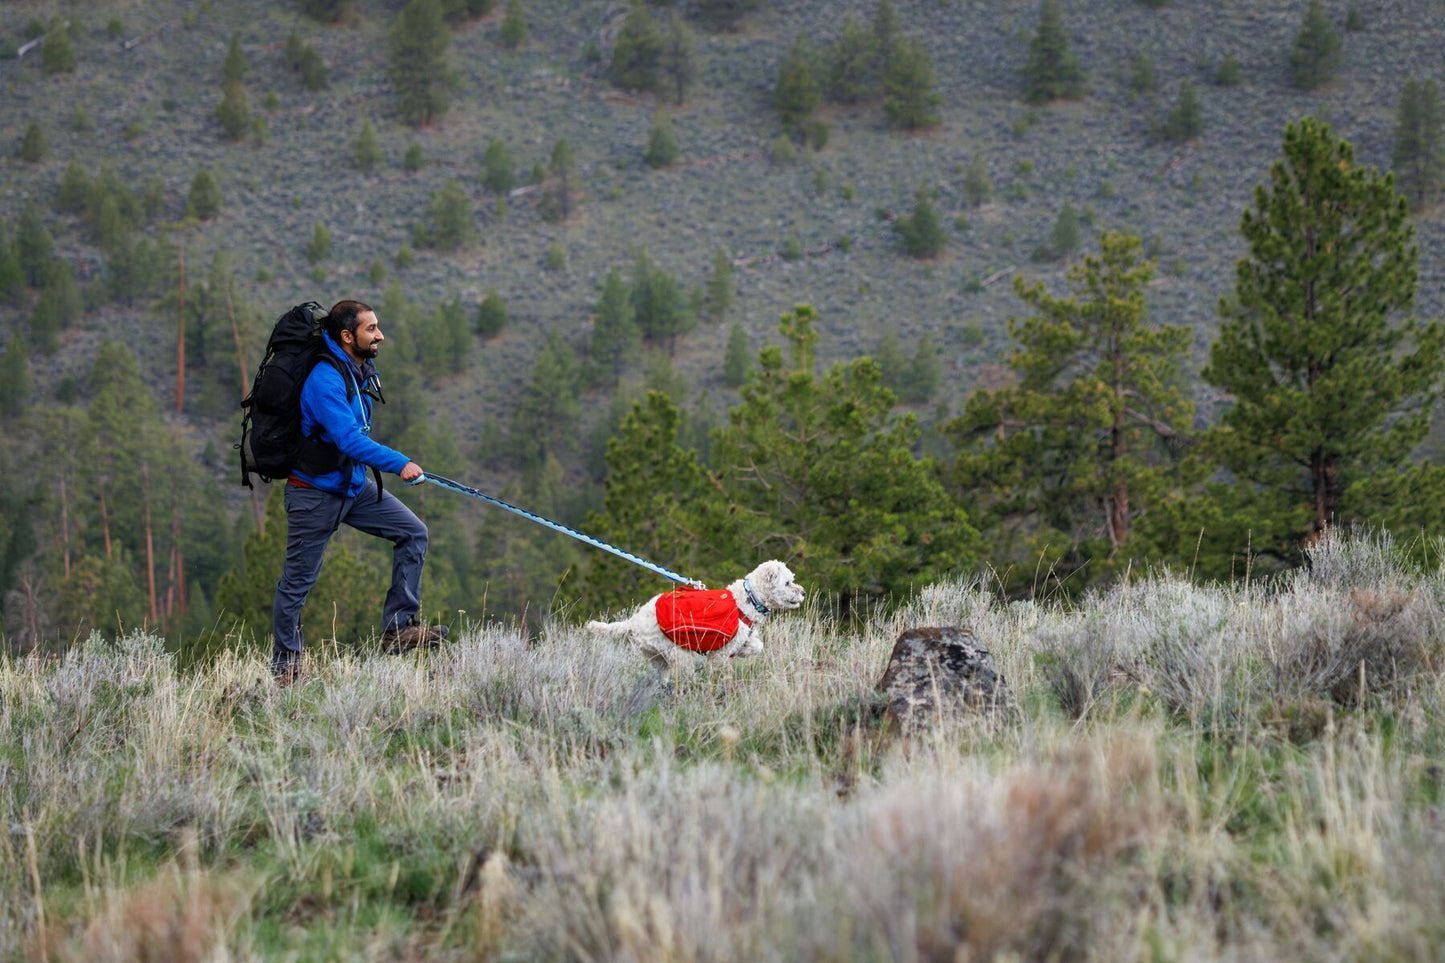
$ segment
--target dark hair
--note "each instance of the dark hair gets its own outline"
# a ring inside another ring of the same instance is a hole
[[[372,311],[371,307],[361,302],[354,300],[342,300],[333,305],[325,321],[326,333],[340,345],[340,334],[343,330],[351,332],[354,338],[360,314]]]

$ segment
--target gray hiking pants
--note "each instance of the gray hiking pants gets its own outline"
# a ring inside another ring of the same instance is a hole
[[[378,501],[376,483],[369,477],[363,490],[352,498],[288,484],[283,494],[287,517],[287,550],[273,605],[273,669],[279,672],[297,663],[303,647],[301,614],[306,598],[318,579],[325,551],[330,539],[342,523],[366,533],[390,540],[394,546],[391,586],[384,603],[382,631],[403,627],[414,619],[420,607],[420,583],[428,542],[428,529],[406,505],[385,490]]]

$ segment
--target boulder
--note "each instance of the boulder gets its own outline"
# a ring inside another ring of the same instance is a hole
[[[938,721],[973,718],[997,718],[1012,709],[1014,703],[1004,678],[995,670],[991,655],[968,630],[946,626],[912,628],[899,635],[884,673],[877,687],[885,699],[887,717],[903,731],[910,732]]]

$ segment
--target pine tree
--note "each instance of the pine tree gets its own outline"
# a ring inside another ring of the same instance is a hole
[[[188,215],[204,221],[214,217],[223,207],[223,197],[218,183],[208,168],[201,168],[194,177],[188,193]]]
[[[508,0],[506,10],[499,34],[502,44],[511,49],[518,48],[527,37],[529,29],[525,13],[522,6],[521,0]]]
[[[798,34],[780,66],[773,97],[774,105],[778,111],[783,128],[797,137],[803,133],[804,124],[821,102],[821,91],[815,74],[816,54],[806,34]]]
[[[13,417],[23,413],[27,405],[30,392],[30,374],[29,353],[23,337],[17,330],[11,334],[0,361],[0,416]]]
[[[745,382],[750,371],[752,354],[747,335],[741,324],[734,322],[730,327],[728,340],[725,349],[723,364],[723,381],[729,388],[738,388]]]
[[[1082,228],[1079,216],[1072,204],[1066,200],[1058,215],[1051,231],[1048,243],[1035,252],[1035,259],[1046,261],[1066,258],[1078,250],[1082,242]]]
[[[1332,27],[1320,0],[1311,0],[1299,32],[1296,37],[1290,59],[1292,75],[1295,85],[1305,90],[1316,90],[1333,78],[1342,60],[1342,40]]]
[[[698,14],[701,20],[717,30],[732,31],[736,29],[745,15],[761,6],[762,0],[698,0],[697,4]]]
[[[511,427],[511,447],[523,468],[535,469],[540,466],[547,454],[566,451],[570,446],[573,426],[582,413],[579,395],[579,372],[576,358],[555,327],[549,332],[518,400]]]
[[[611,65],[611,80],[619,87],[626,89],[655,90],[659,84],[663,39],[656,22],[642,0],[633,0],[615,44]]]
[[[904,251],[915,258],[930,258],[941,252],[947,244],[947,236],[933,202],[931,190],[920,187],[915,194],[913,214],[899,217],[895,223],[894,227]]]
[[[308,44],[303,47],[296,71],[300,76],[303,88],[309,91],[317,91],[329,89],[329,73],[325,62],[321,55],[315,48]]]
[[[225,85],[222,100],[216,109],[215,116],[221,127],[224,140],[234,142],[242,139],[251,128],[251,115],[247,98],[243,86],[238,82],[230,82]]]
[[[48,153],[48,144],[42,128],[35,121],[31,121],[26,127],[16,155],[22,160],[32,163],[37,163],[45,159]]]
[[[903,401],[915,404],[922,404],[932,400],[941,386],[943,377],[943,362],[935,345],[926,332],[920,339],[908,368],[908,377],[903,390],[897,392]]]
[[[608,272],[593,311],[593,326],[588,351],[598,377],[611,386],[617,384],[627,361],[635,355],[642,334],[639,329],[629,287],[615,268]]]
[[[673,92],[676,104],[680,105],[684,103],[687,92],[697,79],[699,69],[696,48],[696,36],[675,8],[670,15],[668,31],[664,37],[659,57],[659,69],[660,81]]]
[[[488,140],[484,153],[483,165],[484,163],[483,184],[489,190],[496,193],[503,193],[511,190],[514,184],[514,173],[513,160],[505,142],[494,136]]]
[[[836,103],[854,104],[876,96],[881,88],[878,66],[878,49],[873,29],[850,10],[845,13],[837,40],[829,47],[826,55],[827,67],[826,93],[829,100]]]
[[[302,11],[308,16],[323,23],[336,23],[346,18],[350,13],[352,5],[352,0],[301,0]]]
[[[32,287],[39,287],[44,279],[46,271],[54,257],[54,240],[36,209],[28,205],[22,212],[17,226],[14,247],[16,260],[26,283]]]
[[[223,63],[222,76],[223,87],[234,83],[238,84],[243,81],[247,68],[247,61],[241,46],[239,35],[233,33],[230,40],[226,56]]]
[[[15,245],[10,242],[0,233],[0,303],[14,302],[19,300],[27,283],[18,258]]]
[[[446,112],[448,105],[447,91],[455,78],[448,59],[451,35],[443,17],[439,0],[409,0],[398,16],[389,37],[389,72],[398,100],[398,110],[404,122],[414,127],[427,126]]]
[[[1407,81],[1401,93],[1392,159],[1392,167],[1402,191],[1416,212],[1426,210],[1438,199],[1445,184],[1445,110],[1442,105],[1439,87],[1434,79],[1422,81]]]
[[[880,76],[886,72],[891,64],[899,42],[903,36],[899,19],[893,0],[879,0],[872,23],[873,43],[877,58],[877,65]]]
[[[1158,84],[1157,74],[1152,60],[1146,52],[1141,52],[1137,55],[1131,70],[1129,85],[1131,91],[1137,94],[1151,94],[1157,90]]]
[[[674,349],[677,337],[689,330],[694,320],[685,309],[682,289],[675,277],[655,262],[647,250],[639,251],[631,280],[630,295],[637,323],[644,339],[652,342],[665,344],[670,351]]]
[[[75,55],[71,45],[68,26],[60,16],[54,16],[48,25],[44,39],[41,44],[41,61],[43,71],[47,74],[67,73],[73,71],[75,64]]]
[[[1181,83],[1177,104],[1169,112],[1164,121],[1161,132],[1164,139],[1172,143],[1180,143],[1193,139],[1202,131],[1203,123],[1202,108],[1195,88],[1192,82],[1186,79]]]
[[[576,162],[568,141],[564,138],[558,140],[554,146],[546,170],[546,178],[543,185],[542,214],[547,220],[565,222],[571,214],[571,198]]]
[[[1370,489],[1402,471],[1428,428],[1428,417],[1439,396],[1445,331],[1438,322],[1422,323],[1411,316],[1418,276],[1418,253],[1404,198],[1395,192],[1392,178],[1355,163],[1353,147],[1320,122],[1308,117],[1286,128],[1282,154],[1240,225],[1250,253],[1238,262],[1234,296],[1221,301],[1222,325],[1203,378],[1235,399],[1211,437],[1211,449],[1237,482],[1216,492],[1216,529],[1205,533],[1219,555],[1244,548],[1248,537],[1256,551],[1296,558],[1300,539],[1336,524],[1368,516],[1379,506]]]
[[[1154,547],[1140,525],[1170,497],[1180,482],[1171,448],[1190,429],[1194,409],[1181,390],[1179,365],[1192,338],[1186,326],[1149,323],[1145,293],[1155,265],[1142,259],[1139,238],[1109,231],[1101,239],[1101,254],[1085,258],[1068,271],[1073,297],[1049,295],[1044,285],[1015,278],[1015,293],[1037,312],[1030,319],[1010,318],[1009,329],[1018,345],[1009,362],[1018,377],[1018,386],[971,395],[963,415],[944,430],[960,447],[951,480],[981,511],[1000,558],[1028,564],[1030,579],[1037,563],[1066,574],[1092,561],[1111,559],[1097,574],[1147,555]]]
[[[83,310],[83,300],[69,262],[59,257],[51,259],[46,268],[39,295],[29,320],[29,330],[33,341],[38,350],[47,353],[53,352],[58,346],[59,332],[75,321]]]
[[[965,170],[962,188],[965,199],[970,206],[977,207],[991,199],[993,187],[986,165],[981,155],[975,154]]]
[[[331,253],[331,232],[322,224],[318,221],[314,226],[313,234],[306,251],[306,257],[309,264],[315,265],[329,258]]]
[[[885,332],[872,356],[878,368],[881,383],[896,394],[900,393],[906,382],[908,371],[907,361],[900,348],[896,332],[889,328]]]
[[[360,133],[353,147],[353,157],[356,167],[363,172],[369,172],[383,159],[383,155],[376,132],[371,120],[367,118],[364,122]]]
[[[495,0],[443,0],[444,18],[450,23],[459,23],[487,16],[495,8]]]
[[[79,214],[85,211],[89,202],[92,188],[91,179],[84,165],[77,158],[72,158],[62,175],[58,187],[56,201],[56,210],[63,213]]]
[[[1037,30],[1030,41],[1028,58],[1024,70],[1026,101],[1037,104],[1059,99],[1074,99],[1083,93],[1084,73],[1071,50],[1059,0],[1042,0]]]
[[[476,329],[478,333],[487,338],[493,337],[501,332],[509,322],[505,300],[494,286],[489,291],[478,307],[476,322]]]
[[[968,568],[977,558],[978,537],[964,513],[941,488],[930,460],[913,456],[918,430],[914,418],[893,413],[893,394],[881,385],[877,366],[867,358],[836,364],[822,376],[816,375],[816,312],[804,303],[783,316],[779,327],[789,352],[773,346],[762,348],[753,375],[741,386],[741,401],[718,431],[712,455],[719,496],[709,496],[699,505],[700,527],[716,560],[703,567],[704,579],[717,572],[744,570],[768,556],[792,562],[802,557],[820,595],[838,594],[845,614],[864,602],[898,596],[947,572]]]
[[[691,570],[703,559],[696,530],[697,503],[707,496],[707,477],[694,450],[683,447],[679,440],[682,417],[677,405],[662,392],[650,390],[632,409],[606,447],[606,475],[603,485],[603,510],[588,517],[587,529],[603,540],[624,545],[646,558],[665,559],[671,565]],[[655,578],[639,566],[596,552],[584,576],[582,599],[593,611],[636,602],[654,592]]]
[[[415,239],[418,246],[425,246],[448,252],[455,251],[478,242],[480,237],[472,204],[460,180],[452,179],[445,184],[442,189],[434,193],[429,204],[427,221],[417,227]]]
[[[710,318],[717,323],[725,319],[734,302],[736,286],[732,261],[725,250],[719,246],[714,253],[712,270],[708,278],[704,302]]]
[[[660,110],[656,114],[649,130],[647,146],[643,157],[649,165],[655,168],[666,167],[678,158],[679,148],[671,122],[666,113]]]
[[[940,119],[935,110],[943,99],[935,90],[936,82],[931,57],[923,43],[917,38],[906,36],[899,39],[883,73],[884,112],[893,126],[913,130],[938,126]]]

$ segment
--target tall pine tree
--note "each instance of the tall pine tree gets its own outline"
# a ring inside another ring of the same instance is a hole
[[[1073,297],[1049,295],[1043,284],[1015,280],[1015,293],[1037,312],[1031,318],[1010,320],[1009,327],[1019,346],[1009,360],[1020,381],[1015,387],[973,394],[962,416],[945,429],[963,448],[954,465],[954,483],[978,503],[1003,558],[1031,574],[1041,558],[1046,568],[1061,563],[1067,573],[1094,561],[1097,576],[1150,552],[1149,538],[1140,538],[1139,520],[1168,499],[1177,482],[1171,449],[1190,428],[1194,407],[1180,391],[1179,363],[1191,339],[1187,327],[1150,323],[1144,291],[1154,272],[1153,262],[1142,259],[1139,238],[1111,231],[1102,236],[1100,255],[1086,257],[1068,272]]]
[[[1434,79],[1422,81],[1411,80],[1405,84],[1400,97],[1392,161],[1392,167],[1402,191],[1415,211],[1425,210],[1437,200],[1445,183],[1445,114],[1438,85]]]
[[[1072,51],[1058,0],[1042,0],[1037,29],[1029,44],[1028,57],[1024,69],[1025,99],[1031,103],[1043,103],[1058,99],[1073,99],[1083,93],[1084,73]]]
[[[1254,548],[1286,558],[1295,556],[1300,540],[1339,522],[1370,516],[1375,501],[1371,488],[1403,469],[1428,429],[1429,412],[1438,399],[1445,334],[1438,322],[1422,323],[1411,316],[1418,277],[1418,253],[1404,198],[1396,193],[1392,176],[1356,164],[1352,145],[1308,117],[1286,129],[1282,155],[1240,223],[1249,254],[1238,262],[1234,294],[1221,302],[1222,326],[1203,377],[1235,399],[1211,437],[1212,451],[1237,481],[1216,499],[1222,507],[1210,536],[1229,540],[1221,549],[1240,549],[1252,530]]]
[[[415,127],[426,126],[446,112],[448,105],[447,91],[454,77],[448,58],[451,35],[443,16],[444,12],[439,0],[410,0],[399,14],[390,34],[389,64],[388,70],[398,101],[398,108],[404,122]]]

